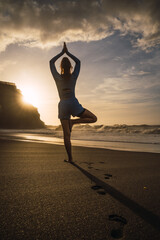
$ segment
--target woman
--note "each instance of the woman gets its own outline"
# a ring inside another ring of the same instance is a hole
[[[78,77],[80,70],[80,60],[73,55],[69,52],[65,43],[64,44],[62,51],[57,55],[50,60],[50,68],[56,84],[58,91],[60,99],[58,106],[59,111],[59,115],[58,116],[61,122],[62,128],[63,128],[64,142],[68,157],[68,160],[64,160],[71,163],[73,162],[73,160],[71,148],[71,131],[74,124],[87,123],[93,123],[97,121],[97,118],[93,113],[86,109],[82,107],[82,106],[78,101],[75,96],[75,89],[76,81]],[[66,57],[63,58],[60,65],[61,69],[61,74],[58,73],[56,69],[55,64],[56,60],[61,57],[65,52],[70,58],[74,60],[75,64],[75,67],[73,72],[71,73],[72,66],[68,58]],[[74,117],[79,117],[76,119],[70,119],[71,115]]]

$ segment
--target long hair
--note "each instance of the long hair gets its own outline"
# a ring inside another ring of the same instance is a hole
[[[62,60],[60,65],[61,69],[61,74],[64,79],[68,80],[69,79],[71,75],[71,71],[72,67],[71,63],[67,57],[64,57]]]

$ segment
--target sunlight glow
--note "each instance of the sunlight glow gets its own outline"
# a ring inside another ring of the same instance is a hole
[[[34,73],[35,72],[28,69],[27,69],[19,72],[19,76],[17,77],[16,75],[16,79],[20,79],[19,80],[18,88],[20,89],[23,96],[23,98],[22,100],[26,103],[30,104],[37,108],[40,106],[41,102],[41,87],[40,89],[39,84],[37,84],[35,80],[39,77]]]
[[[32,88],[30,87],[26,87],[22,89],[21,89],[23,96],[23,101],[27,103],[31,104],[36,107],[38,107],[38,106],[40,102],[40,98],[39,94]]]
[[[52,89],[52,85],[55,86],[49,82],[48,81],[47,87],[44,80],[47,74],[43,74],[43,71],[41,72],[38,67],[38,73],[34,68],[32,69],[28,67],[29,68],[23,69],[23,68],[19,69],[19,71],[15,76],[15,80],[17,87],[21,92],[22,96],[21,100],[23,104],[30,104],[37,108],[38,111],[40,115],[41,120],[48,124],[52,125],[53,123],[58,125],[59,121],[57,117],[57,100],[58,98],[56,89]]]

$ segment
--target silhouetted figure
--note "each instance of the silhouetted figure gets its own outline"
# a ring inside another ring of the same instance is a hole
[[[80,104],[75,96],[75,87],[76,83],[80,70],[80,60],[70,53],[67,48],[65,42],[62,51],[57,55],[50,60],[50,68],[56,84],[58,91],[60,99],[58,106],[59,113],[58,117],[60,120],[62,125],[64,137],[64,142],[65,146],[68,156],[68,161],[71,162],[73,161],[71,147],[71,133],[72,127],[74,124],[87,123],[93,123],[97,121],[97,118],[93,113],[86,109],[81,106],[83,105]],[[71,71],[72,67],[70,61],[67,57],[64,57],[61,62],[61,74],[58,73],[56,69],[55,64],[56,60],[61,57],[65,52],[70,58],[74,60],[75,64],[75,67],[72,73]],[[71,115],[74,117],[79,117],[76,119],[70,119]]]

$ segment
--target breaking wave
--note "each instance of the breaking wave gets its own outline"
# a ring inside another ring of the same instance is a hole
[[[92,133],[96,133],[107,134],[112,133],[131,134],[160,134],[160,125],[144,125],[146,124],[140,125],[128,125],[124,124],[120,125],[121,124],[116,124],[111,126],[107,125],[94,125],[84,124],[82,125],[75,125],[73,128],[74,131],[86,131]],[[55,134],[60,131],[62,131],[62,129],[61,125],[57,126],[49,126],[44,129],[14,129],[0,129],[0,132],[6,132],[15,133],[13,132],[22,133],[20,132],[27,133],[31,133],[42,134],[53,135],[55,132]]]
[[[112,126],[102,125],[97,125],[93,126],[89,125],[82,125],[74,126],[75,131],[76,130],[87,131],[85,130],[89,131],[103,133],[121,133],[126,134],[130,133],[135,134],[135,133],[140,134],[160,134],[160,125],[126,125],[124,124],[122,125],[117,124]]]
[[[137,151],[156,152],[160,153],[160,125],[124,125],[126,124],[121,125],[117,124],[112,126],[102,125],[92,125],[85,124],[81,125],[74,125],[72,133],[72,140],[73,144],[83,146],[101,147],[111,149],[127,149]],[[2,139],[9,135],[12,138],[24,138],[28,140],[42,141],[55,143],[59,143],[63,144],[63,134],[61,126],[49,126],[44,129],[25,129],[17,130],[5,129],[0,129],[0,136]]]

